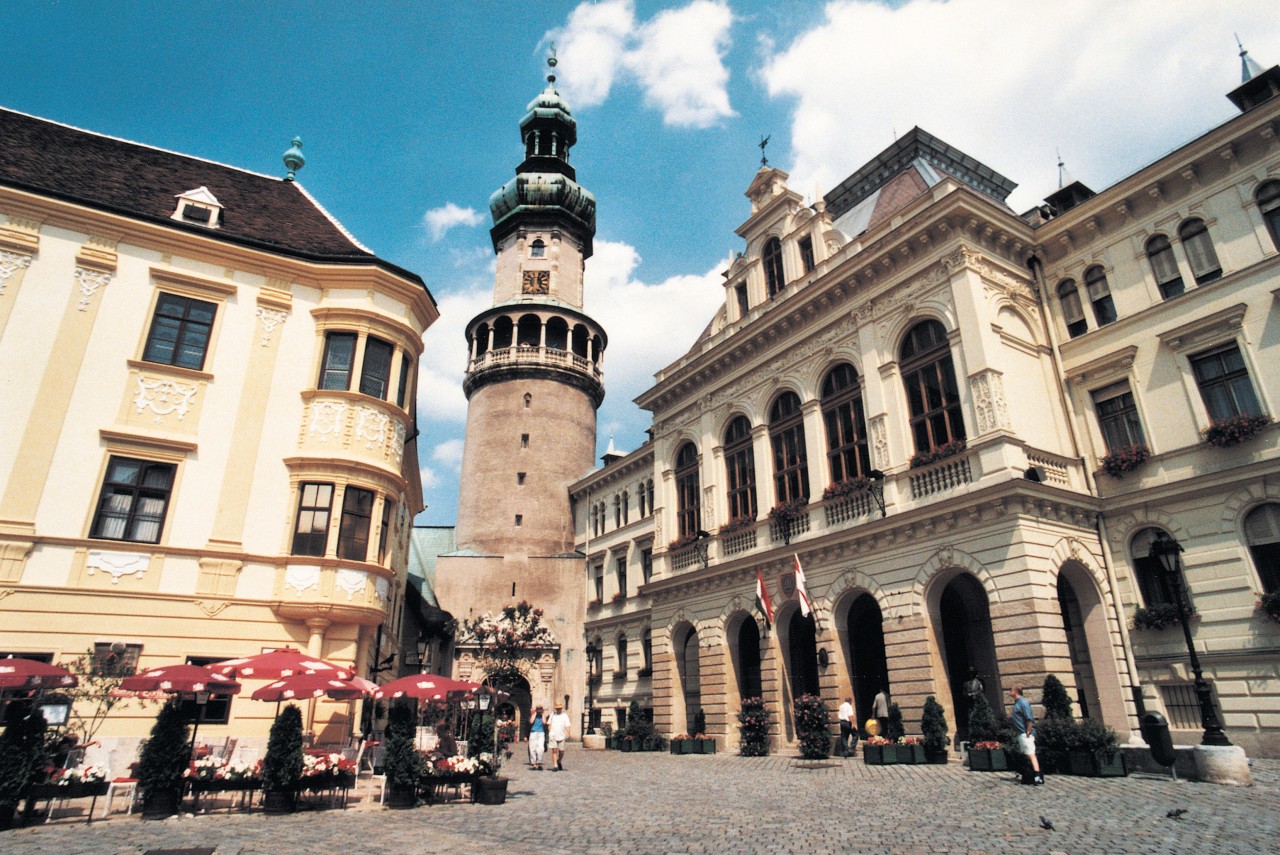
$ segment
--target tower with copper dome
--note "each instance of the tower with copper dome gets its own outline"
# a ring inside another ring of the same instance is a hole
[[[574,551],[573,517],[567,487],[592,468],[595,450],[597,409],[603,399],[602,358],[607,340],[603,329],[583,311],[583,265],[592,252],[596,210],[594,196],[579,184],[568,156],[576,141],[576,121],[555,86],[555,57],[551,56],[547,87],[530,103],[519,125],[524,155],[514,177],[491,195],[492,241],[497,258],[493,305],[473,318],[465,329],[469,354],[463,389],[469,399],[456,532],[457,551],[438,560],[435,588],[440,604],[461,619],[525,599],[541,609],[560,646],[530,674],[531,696],[538,703],[569,695],[571,712],[581,705],[582,559]],[[466,677],[470,663],[465,645],[458,645],[454,672]]]

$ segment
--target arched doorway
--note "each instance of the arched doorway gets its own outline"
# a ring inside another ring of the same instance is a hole
[[[872,703],[877,692],[889,686],[888,672],[881,609],[873,596],[865,592],[857,597],[850,607],[847,616],[846,633],[849,655],[850,680],[855,700],[856,720],[859,724],[872,716]]]
[[[818,671],[815,624],[812,617],[804,617],[797,608],[789,619],[787,636],[788,662],[788,674],[792,702],[803,694],[820,694]]]
[[[975,669],[983,683],[985,696],[997,714],[1002,708],[1001,688],[991,627],[987,594],[976,578],[969,573],[959,573],[944,587],[939,600],[941,643],[953,709],[956,715],[956,732],[961,739],[967,737],[968,704],[963,689],[971,667]]]
[[[1066,574],[1058,574],[1058,600],[1075,681],[1077,712],[1081,718],[1097,717],[1099,711],[1097,707],[1097,684],[1085,633],[1083,614],[1079,598]]]
[[[527,740],[529,727],[529,717],[532,710],[532,698],[530,684],[526,678],[521,676],[496,687],[510,695],[509,700],[498,706],[499,718],[511,711],[519,727],[520,740]],[[486,677],[484,684],[494,686],[494,682]]]
[[[695,731],[694,720],[701,707],[700,669],[698,633],[696,629],[690,628],[679,648],[679,668],[682,686],[685,716],[684,732],[691,734]]]
[[[739,700],[761,697],[763,692],[761,673],[760,636],[755,620],[745,616],[740,622],[735,638],[734,654]]]

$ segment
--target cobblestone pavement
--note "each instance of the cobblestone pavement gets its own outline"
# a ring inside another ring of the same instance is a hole
[[[118,814],[106,822],[59,821],[0,833],[0,853],[142,853],[150,849],[215,846],[218,855],[288,855],[292,853],[454,853],[502,849],[517,855],[540,853],[773,853],[777,852],[974,853],[1243,853],[1275,852],[1280,822],[1280,761],[1256,760],[1251,789],[1175,782],[1166,777],[1142,774],[1107,780],[1053,776],[1046,787],[1022,787],[1007,773],[969,773],[960,766],[865,767],[859,759],[806,762],[790,757],[685,756],[570,750],[565,773],[535,772],[511,763],[508,801],[503,807],[453,803],[393,812],[368,803],[350,808],[267,818],[259,813],[187,816],[154,823]],[[1180,821],[1165,817],[1175,807],[1188,810]],[[1053,832],[1040,829],[1041,815],[1053,822]]]

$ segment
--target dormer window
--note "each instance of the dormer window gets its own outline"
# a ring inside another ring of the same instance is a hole
[[[177,207],[171,218],[177,220],[212,228],[220,227],[222,205],[207,187],[202,186],[177,196]]]
[[[545,257],[545,244],[543,240],[539,239],[535,239],[531,244],[530,253],[530,257],[535,258],[540,258]]]

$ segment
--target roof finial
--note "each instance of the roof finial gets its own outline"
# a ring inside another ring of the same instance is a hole
[[[766,147],[771,139],[771,135],[762,135],[761,140],[758,144],[758,146],[761,150],[761,167],[767,167],[768,163],[766,155]]]
[[[1238,34],[1235,34],[1236,40],[1240,50],[1239,54],[1242,64],[1242,83],[1247,82],[1252,79],[1255,75],[1262,73],[1263,69],[1255,60],[1248,56],[1248,52],[1243,46]]]
[[[547,76],[548,83],[554,88],[556,77],[554,71],[558,63],[555,44],[551,43],[549,47],[549,55],[547,60],[547,64],[551,70]]]
[[[1058,189],[1061,189],[1070,184],[1075,183],[1075,179],[1066,168],[1059,149],[1055,149],[1058,160],[1057,164],[1058,168]]]
[[[283,155],[283,161],[288,171],[283,181],[293,181],[296,176],[296,171],[300,170],[305,164],[305,159],[301,151],[302,142],[299,136],[295,136],[292,141],[291,146]]]

